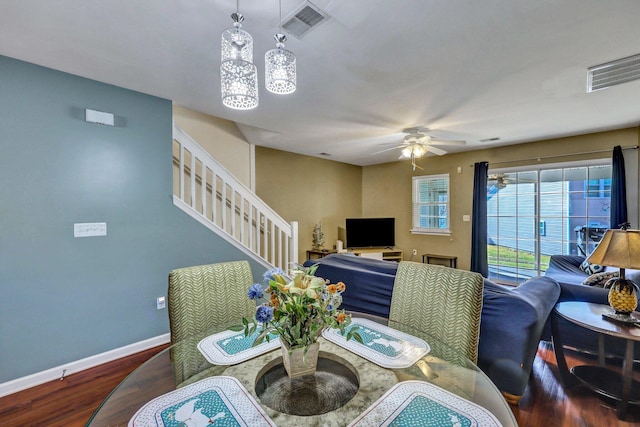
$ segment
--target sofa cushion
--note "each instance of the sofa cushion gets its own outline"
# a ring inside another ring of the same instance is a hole
[[[619,277],[619,271],[604,271],[597,273],[593,274],[585,279],[582,283],[582,285],[604,288],[606,283],[611,279],[615,277]]]
[[[580,264],[579,268],[584,272],[587,274],[592,275],[596,273],[598,273],[604,270],[604,266],[602,266],[597,264],[593,264],[589,263],[586,259]]]

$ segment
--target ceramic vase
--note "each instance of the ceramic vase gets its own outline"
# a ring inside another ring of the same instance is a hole
[[[305,348],[297,348],[291,349],[286,342],[280,339],[282,350],[283,364],[288,375],[291,379],[307,375],[314,374],[316,370],[319,350],[319,342],[316,342],[308,346],[305,354]]]

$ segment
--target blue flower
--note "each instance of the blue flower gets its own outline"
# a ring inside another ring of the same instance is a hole
[[[256,283],[251,286],[248,291],[248,298],[252,300],[256,300],[263,297],[263,290],[262,285]]]
[[[273,308],[269,306],[265,305],[262,305],[257,308],[255,317],[257,322],[262,323],[266,323],[270,322],[273,318]]]
[[[285,276],[286,274],[282,269],[278,268],[268,270],[263,274],[263,278],[266,284],[270,284],[268,283],[272,280],[275,280],[274,275],[275,274],[282,276]]]

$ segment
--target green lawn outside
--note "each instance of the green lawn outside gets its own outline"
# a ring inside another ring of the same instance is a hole
[[[536,269],[535,254],[531,252],[514,250],[516,249],[495,245],[488,245],[487,248],[488,264],[507,267],[530,269]],[[541,255],[540,263],[541,265],[541,271],[546,271],[550,257],[549,255]]]

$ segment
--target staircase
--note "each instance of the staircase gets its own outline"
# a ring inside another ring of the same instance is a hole
[[[178,127],[174,125],[173,132],[173,160],[174,180],[173,201],[176,206],[241,250],[267,268],[278,267],[286,271],[291,263],[298,263],[298,222],[288,223],[230,173],[207,152]]]

